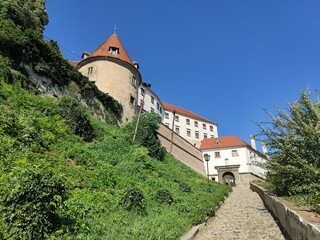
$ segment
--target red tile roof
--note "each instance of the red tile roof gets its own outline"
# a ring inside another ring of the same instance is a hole
[[[112,34],[109,38],[96,49],[90,54],[88,55],[86,59],[94,57],[110,57],[119,59],[132,65],[133,65],[133,63],[123,46],[118,37],[117,34]],[[109,49],[111,48],[109,47],[114,47],[119,49],[119,52],[116,54],[115,55],[110,53]]]
[[[80,63],[77,61],[70,61],[69,64],[75,67],[78,67],[76,66]]]
[[[190,111],[173,105],[168,103],[162,102],[163,105],[165,110],[172,112],[175,110],[176,113],[182,115],[195,119],[206,122],[211,123],[217,125],[217,124],[196,114]]]
[[[244,147],[246,146],[251,147],[251,146],[242,140],[235,136],[228,136],[226,137],[211,138],[203,139],[203,140],[200,147],[200,150],[212,149],[216,149],[234,147]],[[218,141],[219,143],[219,144],[217,143]]]

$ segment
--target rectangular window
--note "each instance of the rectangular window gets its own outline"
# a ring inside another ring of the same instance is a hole
[[[197,127],[198,127],[198,122],[196,121],[194,121],[194,126]]]
[[[93,67],[89,67],[87,73],[87,75],[92,75],[93,71]]]
[[[151,107],[151,112],[154,112],[154,108]]]
[[[142,87],[141,89],[141,95],[144,96],[145,92],[145,91]]]
[[[191,137],[191,129],[187,129],[187,136],[190,137]]]
[[[199,139],[199,132],[197,131],[195,131],[195,138],[198,139]]]
[[[204,138],[207,138],[207,134],[205,132],[203,135]]]
[[[179,126],[175,126],[175,132],[178,134],[180,134],[180,127]]]
[[[151,96],[151,103],[154,104],[154,98],[155,97]]]
[[[135,88],[136,86],[136,77],[134,76],[133,75],[131,79],[131,83]]]
[[[157,110],[161,109],[160,108],[160,105],[157,101]]]
[[[135,105],[135,98],[131,96],[130,97],[130,103],[131,105]]]
[[[162,107],[160,107],[160,110],[159,110],[162,115]]]
[[[220,158],[220,152],[215,152],[215,158]]]
[[[238,152],[236,151],[238,150],[232,150],[232,157],[236,157],[239,156]]]
[[[175,121],[178,122],[179,122],[179,116],[176,115],[175,117]]]
[[[210,131],[213,132],[213,126],[210,126]]]
[[[186,124],[189,125],[190,125],[190,119],[187,118],[186,120]]]
[[[165,112],[165,118],[168,119],[169,119],[169,113],[167,112]]]
[[[212,135],[209,137],[213,138],[216,136]]]
[[[170,125],[169,123],[165,123],[165,124],[168,128]]]
[[[206,125],[207,124],[203,123],[203,129],[206,130]]]

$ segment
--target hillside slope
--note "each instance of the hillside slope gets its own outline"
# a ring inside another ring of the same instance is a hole
[[[132,135],[120,128],[103,123],[86,115],[91,124],[95,136],[91,142],[86,142],[80,137],[73,134],[66,120],[59,114],[61,106],[56,99],[34,95],[29,93],[17,84],[9,85],[0,80],[0,169],[1,213],[0,230],[2,237],[16,239],[27,234],[32,234],[32,239],[41,239],[50,235],[59,238],[75,236],[81,239],[175,239],[186,231],[189,227],[202,221],[226,194],[230,189],[226,186],[211,182],[208,189],[207,179],[185,166],[168,154],[160,161],[148,155],[148,149],[131,141]]]
[[[175,239],[185,232],[193,225],[203,221],[206,216],[211,213],[220,200],[230,191],[229,187],[213,182],[208,185],[207,180],[166,153],[164,155],[154,137],[154,132],[157,125],[154,115],[146,114],[142,116],[141,121],[144,131],[138,131],[137,141],[132,141],[134,125],[128,125],[123,128],[118,128],[117,123],[121,115],[121,105],[92,85],[75,70],[62,57],[56,43],[44,41],[42,37],[43,26],[47,23],[44,1],[40,0],[2,0],[0,4],[0,210],[0,239]]]

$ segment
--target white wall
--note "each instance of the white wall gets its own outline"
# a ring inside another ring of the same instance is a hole
[[[209,122],[206,122],[176,113],[176,117],[177,115],[179,119],[179,121],[175,120],[174,123],[174,131],[177,132],[177,127],[179,127],[179,135],[187,140],[192,144],[196,144],[197,147],[200,147],[200,144],[204,137],[204,134],[206,134],[207,138],[218,137],[218,132],[217,125]],[[172,129],[173,113],[169,111],[165,110],[168,114],[168,116],[164,115],[163,123],[171,129]],[[187,129],[190,129],[190,136],[188,136],[187,131]],[[198,132],[200,138],[196,138],[196,132]],[[188,119],[190,120],[190,124],[188,126],[187,122],[187,118]],[[194,122],[198,122],[198,126],[196,127]],[[203,124],[205,124],[206,128],[206,129],[203,128]],[[210,130],[210,126],[212,127],[212,131]]]
[[[216,181],[218,181],[218,171],[214,168],[217,166],[240,165],[239,170],[239,174],[244,173],[251,173],[263,177],[266,172],[266,170],[258,166],[259,165],[266,162],[266,160],[260,157],[257,152],[247,147],[236,147],[232,148],[215,149],[207,150],[203,150],[203,156],[205,153],[210,155],[209,168],[209,175],[215,176]],[[232,156],[232,151],[237,151],[238,156]],[[215,152],[220,152],[220,158],[215,157]],[[207,173],[207,165],[205,162],[205,168]]]
[[[152,111],[156,113],[160,116],[163,121],[164,117],[164,109],[162,104],[158,96],[154,93],[148,88],[143,86],[144,85],[140,85],[138,92],[138,105],[140,108],[141,104],[141,102],[144,98],[144,105],[143,110],[148,112],[152,112]],[[142,93],[141,87],[144,91],[145,97]],[[152,103],[152,99],[153,97],[153,101]]]

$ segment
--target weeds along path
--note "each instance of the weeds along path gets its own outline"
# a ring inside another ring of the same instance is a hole
[[[208,240],[212,239],[227,240],[233,239],[242,240],[250,239],[249,240],[257,239],[262,240],[275,240],[290,239],[284,235],[274,219],[264,205],[258,194],[254,192],[250,189],[248,184],[234,186],[233,191],[217,211],[215,216],[209,219],[206,226],[202,227],[194,239],[197,240]]]

